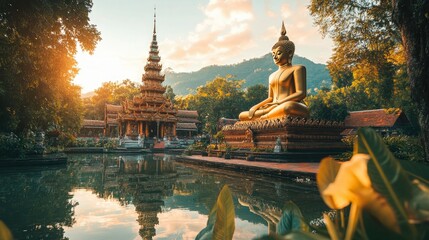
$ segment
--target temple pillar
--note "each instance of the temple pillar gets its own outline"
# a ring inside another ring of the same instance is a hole
[[[157,140],[158,138],[159,140],[159,135],[160,125],[160,121],[158,118],[156,121],[157,126],[156,133]]]
[[[173,123],[173,136],[177,136],[176,128],[176,124],[178,123]]]
[[[143,134],[143,123],[142,122],[138,122],[138,134],[141,135]]]
[[[148,122],[145,122],[145,137],[149,137],[149,126]]]
[[[131,129],[130,123],[128,120],[126,123],[126,133],[124,134],[129,134]]]
[[[163,124],[162,122],[161,127],[161,138],[162,138],[166,135],[165,132],[166,134],[165,127],[166,127],[164,122]]]

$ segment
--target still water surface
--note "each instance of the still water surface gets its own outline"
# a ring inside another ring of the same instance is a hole
[[[11,230],[16,239],[193,239],[206,225],[208,214],[216,199],[217,195],[224,184],[228,184],[233,194],[236,215],[234,239],[249,239],[267,234],[271,230],[276,230],[273,222],[280,218],[282,205],[288,201],[293,201],[300,207],[305,218],[309,220],[320,217],[322,211],[327,210],[322,201],[314,184],[297,183],[286,180],[206,168],[175,162],[174,156],[164,155],[146,155],[132,156],[84,154],[69,155],[69,163],[65,166],[29,168],[12,168],[0,169],[0,217]]]

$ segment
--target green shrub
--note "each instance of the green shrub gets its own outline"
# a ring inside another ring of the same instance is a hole
[[[104,143],[103,147],[107,149],[114,149],[118,147],[119,146],[119,142],[115,139],[107,139]]]
[[[193,149],[191,150],[202,151],[206,151],[207,149],[207,144],[203,142],[195,142],[195,143],[189,146],[189,148]]]
[[[69,147],[74,145],[76,141],[76,137],[73,134],[67,133],[62,132],[58,137],[59,145],[65,147]]]
[[[23,141],[16,135],[13,133],[9,133],[11,134],[0,134],[0,156],[5,157],[23,157],[25,154],[25,150]]]

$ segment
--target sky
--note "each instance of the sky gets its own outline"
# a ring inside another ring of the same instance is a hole
[[[270,52],[272,47],[277,41],[280,35],[282,21],[284,21],[289,39],[294,42],[296,47],[295,54],[309,59],[317,63],[326,63],[331,56],[333,47],[332,40],[327,36],[323,38],[309,13],[307,6],[310,0],[175,0],[93,0],[93,7],[90,16],[90,23],[96,25],[101,34],[102,40],[98,43],[93,55],[79,50],[76,56],[79,72],[72,83],[82,86],[82,93],[90,92],[100,87],[103,82],[111,81],[115,82],[129,79],[136,82],[140,82],[149,53],[149,47],[152,39],[154,20],[154,10],[156,6],[156,31],[161,60],[164,69],[170,68],[175,72],[193,72],[210,65],[222,65],[239,63],[245,60],[260,57]]]

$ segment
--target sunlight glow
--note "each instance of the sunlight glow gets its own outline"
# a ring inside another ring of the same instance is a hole
[[[163,69],[170,68],[177,72],[188,72],[197,71],[203,67],[211,65],[223,65],[239,63],[244,59],[258,58],[269,52],[271,47],[278,39],[282,19],[284,20],[290,39],[295,42],[297,55],[307,58],[317,63],[326,63],[332,52],[332,41],[328,38],[322,39],[321,35],[313,23],[307,7],[309,0],[303,1],[290,0],[284,1],[278,0],[268,1],[246,0],[234,0],[176,1],[160,2],[155,0],[145,1],[132,1],[120,2],[100,0],[94,0],[93,10],[90,15],[92,24],[96,24],[102,38],[92,56],[78,51],[76,58],[80,70],[73,83],[82,86],[82,93],[86,93],[100,87],[103,82],[111,81],[115,82],[127,79],[136,82],[140,82],[152,38],[153,24],[153,5],[157,5],[157,37]]]

